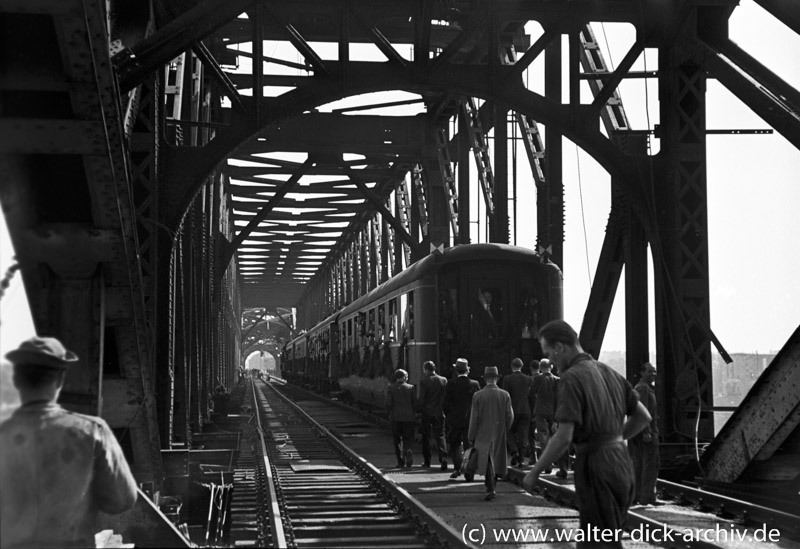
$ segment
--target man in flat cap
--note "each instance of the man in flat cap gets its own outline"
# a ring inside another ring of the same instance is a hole
[[[118,514],[134,506],[137,496],[136,483],[120,447],[107,423],[102,419],[67,411],[56,403],[63,386],[67,367],[79,358],[54,338],[34,337],[23,343],[5,356],[13,365],[13,381],[20,394],[21,405],[8,420],[0,425],[0,545],[4,548],[41,547],[93,547],[99,512]]]

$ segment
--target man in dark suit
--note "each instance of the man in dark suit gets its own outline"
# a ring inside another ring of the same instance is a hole
[[[515,358],[511,363],[512,373],[503,379],[502,388],[510,394],[514,418],[510,431],[508,441],[508,446],[511,456],[511,466],[523,465],[525,456],[528,452],[528,434],[531,417],[531,407],[530,403],[532,378],[522,373],[523,361],[519,358]]]
[[[423,455],[423,467],[431,467],[430,439],[434,438],[442,471],[446,471],[448,466],[447,461],[447,452],[445,440],[444,416],[443,407],[447,380],[443,377],[436,374],[435,365],[432,361],[426,361],[423,365],[423,375],[420,381],[420,394],[418,403],[421,413],[420,429]]]
[[[412,445],[414,437],[416,398],[416,392],[414,386],[408,383],[408,373],[401,368],[395,371],[395,383],[389,386],[387,394],[386,406],[392,426],[393,442],[398,468],[411,467],[413,463]]]
[[[473,396],[480,388],[478,381],[468,378],[469,368],[467,359],[459,358],[454,365],[458,377],[447,384],[445,391],[444,410],[447,420],[447,439],[455,471],[450,476],[451,481],[460,477],[463,460],[463,452],[470,447],[468,436],[469,422]]]

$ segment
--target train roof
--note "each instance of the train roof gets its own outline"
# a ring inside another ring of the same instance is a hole
[[[458,245],[444,249],[441,254],[431,254],[416,262],[402,272],[340,310],[334,313],[312,327],[304,334],[295,339],[306,336],[323,326],[327,326],[336,321],[340,315],[350,314],[378,297],[408,284],[413,281],[433,275],[445,264],[481,259],[489,261],[510,260],[542,265],[542,259],[537,253],[528,248],[496,243],[471,244]]]
[[[489,261],[510,260],[538,264],[542,263],[541,257],[531,249],[504,244],[488,243],[459,245],[443,249],[441,254],[431,254],[416,262],[402,272],[353,302],[342,309],[339,314],[346,315],[361,308],[366,304],[383,295],[406,285],[413,281],[434,275],[445,264],[481,259]]]

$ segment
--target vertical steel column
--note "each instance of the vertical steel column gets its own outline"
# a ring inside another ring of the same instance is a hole
[[[554,125],[546,126],[545,141],[545,179],[543,187],[537,190],[537,249],[544,257],[549,259],[563,270],[564,214],[564,193],[562,167],[562,134]],[[545,49],[545,96],[559,104],[562,102],[561,67],[562,51],[560,39],[556,39]]]
[[[429,126],[427,134],[430,139],[430,145],[424,153],[423,163],[422,184],[421,190],[424,194],[427,214],[427,233],[422,246],[417,247],[419,257],[426,255],[432,246],[449,246],[451,225],[448,201],[448,191],[442,172],[439,168],[439,162],[436,144],[436,138],[437,128]]]
[[[370,269],[369,284],[370,289],[376,288],[380,283],[381,256],[378,250],[380,239],[379,229],[380,227],[379,220],[375,217],[369,220],[368,228],[370,237],[369,242]]]
[[[709,302],[708,239],[706,177],[705,108],[706,72],[692,61],[690,52],[686,48],[664,47],[659,50],[659,79],[661,106],[662,147],[661,154],[664,164],[654,171],[659,179],[653,182],[656,195],[658,241],[654,243],[656,296],[657,346],[660,379],[657,388],[663,406],[666,434],[690,439],[710,440],[714,434],[712,412],[699,412],[698,408],[713,405],[710,338],[707,331],[710,319]],[[675,40],[692,43],[697,11],[693,11]],[[699,429],[694,428],[699,419]]]
[[[427,236],[422,229],[421,218],[420,211],[421,213],[420,195],[422,191],[420,190],[423,185],[422,175],[423,169],[420,165],[416,165],[410,173],[410,207],[408,211],[410,222],[410,235],[413,240],[421,242],[425,241]],[[417,250],[411,249],[411,261],[412,263],[419,259]]]
[[[459,206],[458,217],[459,230],[457,243],[464,244],[470,243],[470,168],[469,164],[470,160],[470,141],[468,137],[469,127],[469,123],[464,109],[460,108],[457,115],[458,125],[458,202]]]
[[[369,246],[368,225],[366,225],[358,232],[358,237],[360,252],[359,256],[361,267],[361,281],[362,295],[366,295],[370,290],[370,277],[371,265],[369,259]]]
[[[641,223],[629,204],[625,205],[624,217],[625,297],[626,357],[626,377],[632,381],[638,379],[641,364],[649,360],[649,321],[648,270],[647,252],[648,248],[647,236]]]
[[[493,107],[494,127],[494,156],[495,214],[491,219],[490,233],[492,242],[509,244],[508,184],[508,145],[507,108],[494,103]]]
[[[391,248],[392,250],[390,239],[391,237],[390,228],[385,218],[381,215],[381,243],[380,250],[381,262],[380,283],[387,281],[391,276]],[[387,199],[386,206],[388,211],[391,211],[391,205]]]

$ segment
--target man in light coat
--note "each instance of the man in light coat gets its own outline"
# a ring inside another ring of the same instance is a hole
[[[491,502],[496,496],[496,475],[503,476],[507,473],[507,435],[514,418],[510,394],[496,385],[499,376],[498,367],[486,367],[484,374],[486,386],[476,393],[472,401],[472,405],[468,435],[471,445],[478,451],[477,471],[485,471],[486,500]]]
[[[119,443],[107,423],[101,418],[76,413],[62,408],[57,401],[64,386],[67,368],[79,360],[55,338],[33,337],[5,356],[13,365],[13,383],[19,391],[22,404],[0,427],[0,547],[8,548],[43,547],[94,547],[101,513],[119,514],[133,507],[137,498],[137,485]]]

